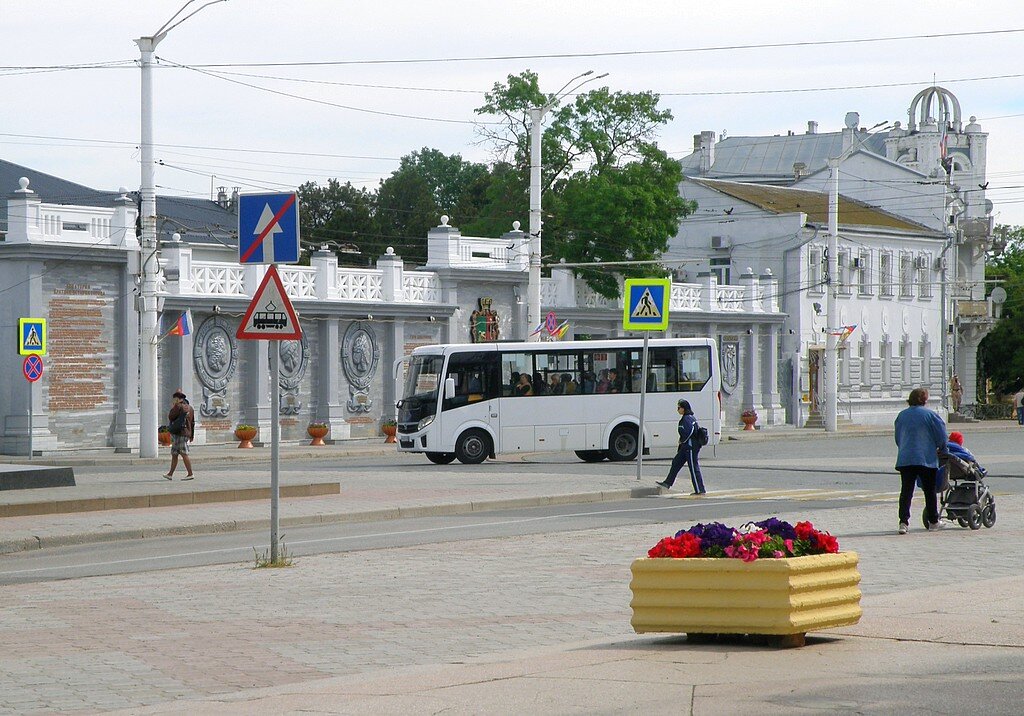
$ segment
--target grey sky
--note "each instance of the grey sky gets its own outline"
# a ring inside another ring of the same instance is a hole
[[[489,158],[472,125],[484,89],[526,68],[539,72],[544,90],[553,91],[585,69],[610,75],[599,83],[616,90],[660,92],[675,118],[662,132],[659,144],[677,157],[690,152],[693,134],[705,129],[734,136],[803,132],[809,119],[818,121],[822,132],[840,129],[846,111],[859,111],[864,126],[905,118],[910,99],[934,78],[958,96],[966,118],[975,114],[989,135],[989,193],[1000,223],[1024,224],[1024,78],[954,81],[1022,73],[1022,33],[838,45],[594,57],[298,67],[222,68],[226,71],[308,80],[301,82],[233,75],[234,80],[334,104],[454,122],[387,117],[276,95],[185,69],[160,69],[155,80],[155,141],[203,148],[157,147],[159,191],[209,197],[211,185],[281,188],[332,177],[372,186],[395,167],[400,156],[425,146],[483,161]],[[659,50],[1024,28],[1024,4],[1014,0],[896,5],[890,2],[747,2],[727,0],[711,4],[672,2],[376,2],[231,0],[209,7],[173,31],[157,49],[157,56],[180,64],[414,59]],[[0,157],[98,188],[138,187],[139,69],[129,63],[118,69],[25,73],[0,68]],[[185,0],[122,1],[0,0],[0,67],[137,60],[136,37],[153,33]],[[674,95],[895,84],[903,86],[769,94]],[[101,145],[9,135],[31,135],[124,142]],[[459,90],[446,92],[349,86],[323,83]]]

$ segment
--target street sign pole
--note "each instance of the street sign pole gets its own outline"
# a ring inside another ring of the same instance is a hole
[[[27,381],[29,393],[28,400],[28,408],[29,412],[28,417],[28,450],[29,460],[33,460],[33,415],[34,411],[33,400],[33,382]]]
[[[269,341],[271,373],[271,483],[271,534],[270,557],[272,563],[276,563],[278,559],[279,519],[279,457],[280,428],[279,421],[280,391],[280,371],[279,367],[280,341]]]
[[[642,473],[645,414],[645,402],[648,367],[648,355],[649,331],[645,331],[642,355],[641,384],[640,393],[639,418],[637,466],[637,481],[641,481]]]

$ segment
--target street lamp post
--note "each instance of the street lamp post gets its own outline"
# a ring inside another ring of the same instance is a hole
[[[140,192],[141,198],[140,284],[139,311],[141,315],[140,336],[140,432],[139,451],[140,457],[156,457],[158,452],[158,438],[157,434],[158,350],[157,332],[158,312],[157,299],[158,257],[155,186],[153,152],[153,126],[152,65],[154,49],[170,31],[206,7],[227,0],[210,0],[179,20],[179,16],[197,0],[189,0],[153,35],[134,40],[140,49],[141,87],[141,139],[140,144],[141,178]]]

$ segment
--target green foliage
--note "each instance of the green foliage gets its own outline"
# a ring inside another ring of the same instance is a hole
[[[527,71],[495,84],[476,113],[499,118],[500,124],[482,128],[484,138],[491,143],[498,161],[487,196],[486,217],[470,226],[468,232],[496,235],[508,230],[510,217],[525,218],[529,200],[529,108],[551,103],[554,108],[542,137],[542,204],[544,208],[543,251],[546,256],[571,262],[658,260],[667,247],[668,239],[676,234],[680,220],[696,208],[679,197],[680,166],[653,143],[658,129],[673,117],[668,110],[658,110],[659,96],[651,92],[623,93],[601,88],[576,96],[572,103],[559,107],[540,91],[537,74]],[[615,277],[604,268],[581,268],[575,272],[603,296],[616,297],[618,293]],[[664,267],[652,266],[615,268],[627,276],[664,275]]]
[[[993,390],[998,394],[1004,395],[1013,392],[1024,384],[1024,226],[998,226],[996,234],[1003,234],[1007,239],[1005,249],[998,255],[990,256],[986,266],[986,278],[1003,280],[998,284],[988,284],[987,294],[996,286],[1001,286],[1006,290],[1007,298],[1003,308],[1002,319],[982,341],[979,348],[979,360],[982,374],[991,379]],[[980,395],[985,393],[979,389]]]
[[[283,535],[279,540],[279,548],[276,561],[271,558],[269,548],[261,553],[254,547],[255,562],[254,569],[277,568],[290,567],[294,565],[294,558],[287,550],[284,544]]]
[[[337,248],[346,248],[350,251],[357,247],[361,254],[353,259],[354,253],[339,253],[339,262],[349,265],[366,265],[368,256],[371,262],[381,253],[373,221],[374,196],[371,192],[354,186],[349,182],[343,184],[336,179],[330,179],[325,187],[313,182],[307,182],[298,188],[300,207],[300,233],[304,243],[316,247],[326,243]]]

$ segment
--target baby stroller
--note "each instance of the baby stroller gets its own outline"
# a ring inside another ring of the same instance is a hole
[[[941,494],[939,516],[945,515],[951,521],[956,520],[961,527],[969,527],[973,530],[978,530],[983,525],[989,529],[996,523],[996,510],[994,497],[984,481],[985,471],[976,463],[967,461],[951,454],[942,454],[940,458],[940,467],[944,467],[949,486]]]

